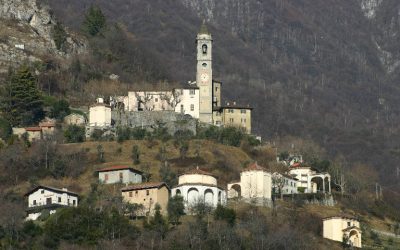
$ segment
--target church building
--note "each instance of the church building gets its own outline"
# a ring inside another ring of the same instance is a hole
[[[196,38],[196,80],[187,84],[181,88],[171,90],[143,91],[130,91],[127,96],[118,97],[116,101],[122,103],[125,111],[139,112],[140,111],[174,111],[178,113],[187,114],[197,119],[202,123],[225,127],[226,126],[233,126],[241,128],[247,133],[251,134],[251,114],[252,108],[248,105],[240,105],[235,102],[227,102],[223,104],[221,99],[222,87],[222,82],[214,80],[212,63],[213,41],[212,37],[205,24],[203,23]]]

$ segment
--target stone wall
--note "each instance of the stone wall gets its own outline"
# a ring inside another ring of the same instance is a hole
[[[174,135],[176,131],[183,130],[188,130],[193,132],[193,134],[196,134],[196,130],[197,120],[193,118],[189,115],[185,115],[171,111],[139,111],[133,112],[112,110],[112,119],[115,123],[114,122],[115,126],[141,127],[152,130],[161,124],[167,128],[169,134]]]

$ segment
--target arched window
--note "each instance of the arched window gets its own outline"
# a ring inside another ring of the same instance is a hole
[[[208,45],[204,44],[202,46],[202,52],[203,54],[207,54],[207,46]]]
[[[176,189],[176,195],[181,195],[181,193],[180,189]]]

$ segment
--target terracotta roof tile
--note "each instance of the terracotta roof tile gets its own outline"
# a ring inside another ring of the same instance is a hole
[[[34,192],[39,189],[43,189],[52,191],[58,193],[66,193],[75,196],[80,196],[76,193],[68,190],[65,190],[57,188],[51,187],[40,185],[38,185],[26,193],[24,196],[28,196]]]
[[[121,191],[125,191],[138,190],[144,189],[161,188],[162,186],[166,186],[168,190],[170,189],[166,183],[162,182],[148,182],[146,183],[142,183],[131,185],[121,189]]]
[[[27,131],[39,131],[43,130],[39,127],[28,127],[24,129]]]
[[[195,174],[206,175],[216,177],[218,177],[209,172],[202,170],[198,167],[195,167],[197,168],[188,171],[180,175],[186,175]]]
[[[246,171],[257,171],[261,170],[265,171],[267,170],[263,167],[259,166],[257,162],[255,162],[250,164],[243,170]]]
[[[96,170],[96,172],[102,172],[111,171],[124,170],[128,169],[134,172],[136,172],[142,174],[143,172],[139,170],[133,168],[129,166],[123,165],[115,165],[117,166],[113,166],[100,169]]]

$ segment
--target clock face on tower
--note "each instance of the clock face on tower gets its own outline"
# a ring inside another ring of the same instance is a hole
[[[200,76],[200,79],[202,83],[206,83],[207,82],[209,78],[208,74],[204,73],[203,72]]]

